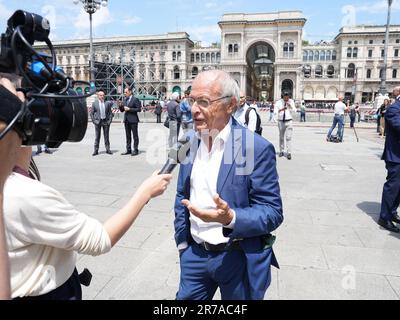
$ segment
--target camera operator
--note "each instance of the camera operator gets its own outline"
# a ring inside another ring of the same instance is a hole
[[[0,142],[0,216],[0,300],[9,299],[10,297],[10,281],[6,242],[5,240],[3,220],[3,189],[5,182],[12,170],[15,160],[17,152],[17,148],[21,145],[21,140],[17,133],[13,130],[6,135]],[[21,100],[25,100],[23,94],[19,93],[17,94],[13,86],[10,81],[4,78],[0,78],[0,86],[17,95]],[[5,129],[6,125],[2,116],[0,114],[0,133]]]
[[[138,189],[127,205],[106,221],[103,225],[99,222],[74,208],[59,192],[30,177],[39,176],[37,171],[29,175],[29,167],[31,160],[31,147],[22,147],[19,152],[14,171],[7,180],[4,191],[5,201],[4,214],[9,252],[11,276],[11,288],[12,298],[22,298],[36,300],[80,300],[82,296],[79,276],[75,267],[78,253],[95,256],[107,253],[121,238],[128,230],[148,201],[164,193],[172,177],[171,175],[154,175],[145,181]]]

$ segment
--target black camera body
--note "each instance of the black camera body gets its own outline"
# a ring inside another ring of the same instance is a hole
[[[79,142],[84,138],[88,123],[88,111],[85,99],[95,93],[95,87],[84,81],[76,81],[64,73],[63,69],[58,67],[55,51],[49,38],[50,30],[50,24],[48,20],[38,15],[24,11],[18,9],[8,21],[6,32],[1,35],[0,64],[0,73],[23,78],[18,89],[25,94],[26,102],[18,106],[19,110],[12,121],[7,121],[8,126],[6,130],[0,134],[0,140],[10,129],[15,129],[22,137],[24,145],[31,145],[46,144],[50,147],[57,148],[64,142]],[[37,51],[33,47],[35,41],[45,42],[51,51],[51,57]],[[91,87],[90,94],[80,95],[74,90],[75,84],[85,84]],[[0,96],[0,119],[10,119],[1,115],[10,111],[6,108],[11,108],[14,106],[1,105],[3,103]],[[3,101],[11,101],[8,99],[3,99]]]

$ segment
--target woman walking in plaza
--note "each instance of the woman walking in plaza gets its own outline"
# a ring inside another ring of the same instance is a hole
[[[390,104],[390,100],[389,99],[385,99],[385,100],[381,107],[379,111],[380,119],[380,131],[379,135],[383,138],[384,138],[386,134],[385,125],[385,114],[388,107],[389,109]]]

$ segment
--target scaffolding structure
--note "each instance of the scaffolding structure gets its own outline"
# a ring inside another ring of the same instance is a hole
[[[125,88],[130,87],[134,90],[135,88],[135,54],[134,50],[127,51],[125,47],[106,46],[104,47],[95,47],[95,56],[96,58],[94,63],[95,71],[95,82],[97,90],[102,90],[106,93],[106,97],[111,100],[122,100]]]
[[[145,55],[148,59],[144,62],[137,63],[136,58],[136,50],[132,46],[126,45],[108,45],[106,46],[99,46],[95,47],[95,82],[97,88],[104,91],[108,99],[116,101],[123,98],[125,88],[130,87],[133,91],[134,95],[148,95],[156,97],[159,99],[164,99],[167,93],[166,82],[166,70],[164,61],[156,61],[155,56],[155,52],[150,50],[140,51],[141,56]]]

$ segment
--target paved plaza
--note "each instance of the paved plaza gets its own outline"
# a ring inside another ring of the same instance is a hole
[[[350,128],[345,130],[345,144],[326,143],[327,124],[314,123],[310,125],[295,125],[293,160],[277,159],[284,207],[285,222],[278,230],[275,251],[282,269],[273,271],[273,281],[265,299],[400,299],[400,238],[377,226],[382,189],[386,174],[384,163],[380,159],[383,148],[383,140],[378,138],[373,125],[363,124],[363,128],[358,129],[359,144]],[[167,128],[153,123],[140,123],[141,154],[137,157],[120,156],[125,150],[125,133],[122,123],[114,123],[111,128],[110,138],[112,149],[115,153],[111,156],[101,152],[98,157],[92,158],[94,135],[94,129],[91,123],[84,141],[78,144],[65,144],[52,155],[43,154],[35,158],[41,171],[43,182],[61,191],[68,200],[82,211],[103,222],[125,204],[141,182],[153,172],[161,167],[166,156],[158,151],[166,148]],[[173,222],[174,218],[173,207],[176,183],[176,178],[166,194],[148,204],[128,233],[109,254],[99,257],[80,256],[78,264],[79,272],[88,267],[94,275],[91,288],[84,288],[84,299],[174,299],[179,284],[179,270],[178,253],[175,247]],[[276,126],[269,125],[264,127],[264,135],[278,148],[278,130]],[[100,151],[104,151],[103,139]],[[156,154],[159,164],[154,160]]]

